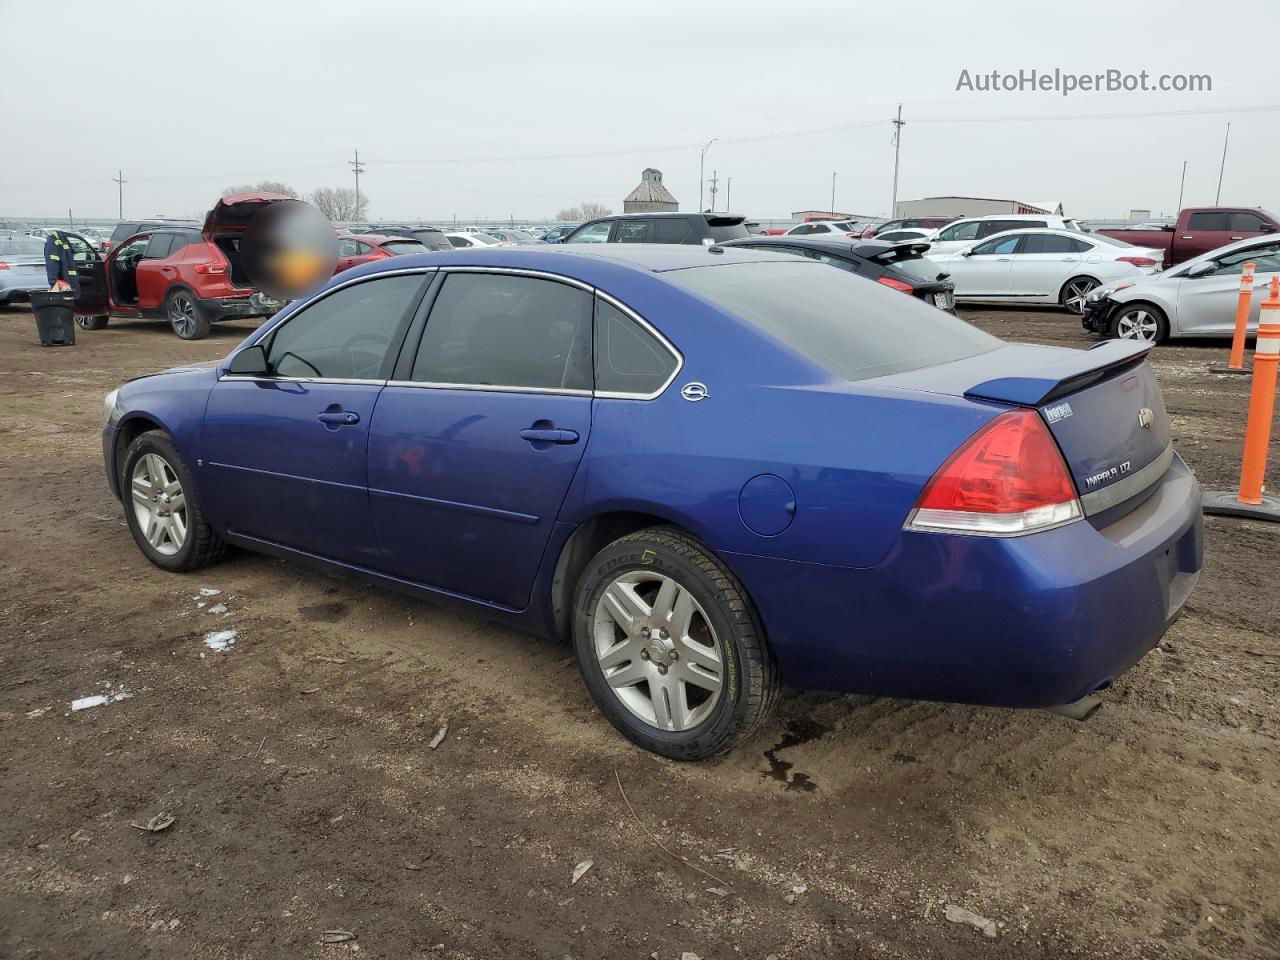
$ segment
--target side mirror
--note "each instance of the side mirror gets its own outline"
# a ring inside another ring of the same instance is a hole
[[[264,347],[258,343],[244,349],[236,354],[226,368],[228,374],[238,375],[259,376],[268,375],[270,372]]]
[[[1276,232],[1276,225],[1269,223],[1262,223],[1259,229],[1261,233],[1272,233]]]
[[[969,257],[973,255],[973,249],[966,249],[961,251],[959,255],[963,257]]]
[[[1187,270],[1185,276],[1191,278],[1203,276],[1212,272],[1216,269],[1216,264],[1211,261],[1203,261],[1196,264]]]

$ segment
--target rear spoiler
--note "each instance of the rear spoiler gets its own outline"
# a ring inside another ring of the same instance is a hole
[[[745,215],[719,214],[708,214],[706,220],[709,226],[735,226],[744,223],[746,219]]]
[[[1001,378],[984,382],[966,390],[964,396],[971,399],[988,400],[1025,406],[1039,406],[1065,394],[1073,392],[1126,368],[1137,367],[1152,349],[1153,344],[1123,340],[1104,340],[1087,350],[1075,351],[1028,371],[1025,376]]]

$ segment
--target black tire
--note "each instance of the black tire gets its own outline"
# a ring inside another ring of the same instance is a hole
[[[126,449],[120,472],[120,486],[128,527],[139,549],[153,564],[171,572],[193,571],[212,564],[221,558],[225,550],[225,544],[213,531],[204,515],[195,482],[168,434],[157,429],[140,434]],[[140,460],[151,453],[158,456],[172,471],[180,485],[185,502],[186,533],[182,545],[174,553],[164,553],[147,539],[134,498],[134,471]]]
[[[175,333],[184,340],[198,340],[208,336],[211,329],[211,320],[206,316],[194,294],[189,290],[179,287],[170,291],[166,298],[166,309],[169,322]]]
[[[1063,286],[1060,291],[1059,300],[1061,306],[1073,314],[1079,316],[1084,314],[1084,296],[1099,285],[1099,281],[1090,276],[1082,275],[1070,278]]]
[[[1139,301],[1120,305],[1113,313],[1110,324],[1110,336],[1119,339],[1129,339],[1153,343],[1158,345],[1167,342],[1169,335],[1169,324],[1166,316],[1160,308],[1151,303]],[[1140,330],[1143,335],[1134,335]]]
[[[107,327],[109,320],[108,315],[76,315],[74,318],[76,324],[82,329],[88,331],[94,331],[101,330]]]
[[[781,679],[744,588],[727,567],[693,537],[674,527],[653,527],[625,536],[602,549],[588,564],[576,586],[573,622],[573,637],[584,682],[601,711],[620,733],[639,746],[673,760],[699,760],[721,754],[753,735],[775,707]],[[652,573],[674,580],[695,599],[714,635],[722,669],[720,693],[703,720],[683,731],[665,730],[634,715],[610,686],[596,654],[595,615],[603,593],[617,578],[629,572]]]

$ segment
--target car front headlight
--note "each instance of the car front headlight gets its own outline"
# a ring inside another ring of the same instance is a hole
[[[117,388],[106,394],[103,400],[104,420],[110,421],[115,410],[119,389]]]

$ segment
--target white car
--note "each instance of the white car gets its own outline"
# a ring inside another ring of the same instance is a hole
[[[445,236],[454,248],[484,248],[498,246],[515,246],[515,243],[504,242],[486,234],[478,232],[446,232]]]
[[[939,254],[963,249],[973,243],[994,235],[1012,230],[1037,228],[1084,232],[1077,220],[1057,216],[1024,214],[1003,214],[977,217],[968,217],[956,220],[932,232],[930,239],[932,253]]]
[[[1267,297],[1272,276],[1280,272],[1280,237],[1264,235],[1225,245],[1153,276],[1116,281],[1098,287],[1087,296],[1084,328],[1107,336],[1161,343],[1171,337],[1230,337],[1233,333],[1243,264],[1255,263],[1255,277],[1249,322],[1249,332],[1256,332],[1261,301]]]
[[[1003,232],[957,251],[938,253],[933,246],[925,255],[953,280],[955,300],[965,302],[1035,304],[1057,304],[1078,315],[1083,311],[1087,294],[1101,284],[1127,277],[1139,278],[1157,271],[1163,259],[1161,251],[1133,246],[1106,236],[1056,229],[1026,229]]]
[[[839,236],[855,236],[857,232],[855,221],[827,221],[815,221],[799,224],[787,230],[785,236],[808,236],[832,238]]]
[[[894,243],[918,240],[927,240],[934,232],[925,228],[901,228],[883,233],[877,233],[874,239],[885,242]]]

